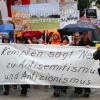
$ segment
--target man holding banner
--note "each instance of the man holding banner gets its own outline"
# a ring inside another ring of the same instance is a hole
[[[94,59],[96,60],[100,60],[100,47],[98,47],[97,50],[93,55]]]

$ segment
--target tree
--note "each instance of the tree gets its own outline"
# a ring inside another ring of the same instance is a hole
[[[80,17],[84,15],[85,13],[85,9],[89,8],[92,2],[96,0],[78,0],[78,10],[80,10]],[[100,0],[99,0],[99,1],[100,1]]]
[[[96,3],[97,8],[100,8],[100,0],[97,0]]]

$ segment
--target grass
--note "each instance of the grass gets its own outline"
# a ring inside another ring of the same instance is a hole
[[[32,23],[31,25],[33,30],[42,30],[55,29],[59,29],[60,24],[59,20],[55,18],[56,19],[52,18],[36,18],[32,17],[31,19]]]

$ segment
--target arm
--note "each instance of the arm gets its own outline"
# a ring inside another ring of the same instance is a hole
[[[93,54],[93,58],[96,60],[100,60],[100,47],[98,47],[96,52]]]

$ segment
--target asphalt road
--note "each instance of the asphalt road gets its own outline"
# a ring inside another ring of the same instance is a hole
[[[89,98],[80,97],[74,94],[74,88],[68,88],[66,94],[62,94],[61,97],[55,98],[57,97],[53,97],[52,93],[53,95],[53,89],[49,87],[48,89],[48,87],[40,86],[31,86],[31,88],[32,89],[28,90],[28,92],[27,96],[23,97],[25,96],[20,96],[21,87],[20,89],[18,85],[18,89],[15,89],[11,88],[10,90],[10,94],[7,96],[3,95],[2,90],[0,93],[1,93],[0,96],[0,100],[100,100],[100,89],[92,89],[92,92]]]

